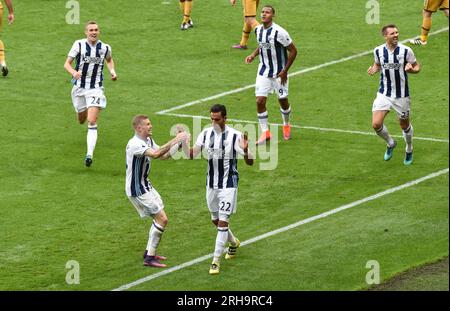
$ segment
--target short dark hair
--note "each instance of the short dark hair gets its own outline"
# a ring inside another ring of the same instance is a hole
[[[215,104],[210,108],[210,112],[213,113],[215,113],[220,112],[222,117],[226,117],[227,113],[226,108],[224,105],[219,104]]]
[[[137,129],[137,126],[141,125],[142,121],[149,119],[147,115],[139,114],[141,115],[138,115],[134,116],[132,120],[132,124],[133,128]]]
[[[381,32],[382,35],[384,36],[386,34],[386,30],[389,28],[396,28],[398,29],[396,25],[394,24],[390,24],[383,26]]]
[[[271,9],[271,10],[274,16],[275,14],[275,10],[273,6],[269,5],[264,5],[263,8],[267,8],[266,7]]]

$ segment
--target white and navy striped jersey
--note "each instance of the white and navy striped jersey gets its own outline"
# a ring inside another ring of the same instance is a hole
[[[286,47],[290,45],[292,41],[287,31],[280,26],[272,22],[272,25],[267,29],[264,28],[263,23],[255,28],[256,37],[259,47],[259,61],[258,74],[265,77],[274,78],[283,70],[287,62],[288,56]]]
[[[206,185],[210,189],[238,188],[238,181],[239,177],[237,167],[237,153],[244,155],[244,151],[239,145],[242,135],[242,133],[232,128],[225,126],[224,132],[218,132],[212,127],[207,128],[200,133],[195,144],[196,146],[201,148],[208,162]]]
[[[416,63],[416,58],[411,48],[408,47],[402,44],[398,44],[394,51],[389,51],[385,43],[374,49],[374,61],[381,66],[381,71],[380,84],[378,92],[390,98],[396,98],[409,97],[409,90],[407,73],[404,66],[408,63],[412,64]]]
[[[99,40],[94,46],[90,45],[87,39],[82,39],[74,42],[73,46],[69,52],[68,56],[76,60],[75,70],[77,71],[81,70],[82,74],[80,80],[74,80],[74,84],[80,88],[87,89],[102,87],[103,75],[103,70],[105,58],[111,58],[112,54],[110,45],[104,43]]]
[[[152,186],[148,179],[151,165],[151,158],[144,155],[144,152],[148,149],[157,150],[159,147],[152,138],[148,138],[147,141],[143,140],[136,135],[128,141],[126,149],[126,178],[125,189],[127,196],[131,196],[136,197],[144,194],[150,190]]]

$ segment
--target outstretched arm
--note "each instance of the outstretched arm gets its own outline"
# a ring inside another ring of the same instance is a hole
[[[194,159],[201,151],[201,147],[198,146],[194,144],[194,146],[192,147],[190,147],[189,140],[182,146],[185,154],[189,159]]]
[[[182,147],[183,151],[188,158],[190,159],[194,159],[201,151],[201,147],[198,146],[194,144],[194,146],[192,147],[190,147],[190,138],[191,138],[190,134],[187,134],[186,132],[187,136],[187,139],[183,142]],[[177,126],[177,129],[179,133],[186,133],[185,132],[185,128],[182,126]]]
[[[177,145],[181,143],[187,139],[187,134],[183,132],[184,133],[178,133],[175,138],[169,141],[158,149],[157,150],[147,149],[144,154],[144,155],[148,156],[154,159],[161,158],[166,154],[167,154],[172,147],[172,146]]]
[[[186,144],[186,148],[183,144],[183,150],[185,154],[190,158],[188,159],[193,159],[201,152],[201,148],[195,145],[191,148],[187,145]]]
[[[189,133],[185,133],[186,135],[186,139],[181,142],[177,144],[172,145],[172,146],[167,153],[160,157],[161,160],[169,159],[170,158],[181,149],[186,153],[185,149],[187,148],[189,150],[190,139],[190,135]],[[179,131],[178,133],[185,132],[183,131]]]

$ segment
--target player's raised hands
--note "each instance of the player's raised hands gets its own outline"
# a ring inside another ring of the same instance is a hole
[[[189,134],[185,132],[179,132],[178,134],[177,132],[176,138],[175,136],[177,143],[184,142],[186,141]]]
[[[185,132],[185,127],[183,125],[179,124],[177,124],[176,127],[177,133],[184,132]]]

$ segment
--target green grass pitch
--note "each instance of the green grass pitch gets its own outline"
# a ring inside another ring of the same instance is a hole
[[[234,9],[227,1],[195,0],[192,16],[196,27],[180,32],[181,15],[176,0],[94,1],[80,0],[81,25],[66,25],[66,1],[35,0],[15,2],[16,22],[11,26],[5,25],[1,36],[6,45],[10,76],[0,79],[0,290],[111,290],[163,270],[143,267],[141,257],[147,241],[149,220],[141,220],[124,194],[125,145],[133,133],[129,122],[134,114],[147,113],[153,122],[155,140],[161,144],[169,139],[171,126],[180,123],[193,127],[192,118],[155,114],[163,110],[249,85],[254,83],[257,64],[246,65],[243,60],[250,51],[231,50],[231,45],[238,43],[242,27],[242,10],[239,3]],[[261,158],[250,168],[239,162],[240,181],[237,213],[231,219],[231,228],[240,240],[244,241],[448,168],[449,90],[449,47],[447,30],[430,37],[427,47],[412,47],[423,69],[419,75],[410,75],[412,118],[415,133],[413,166],[403,166],[404,144],[394,113],[387,116],[387,125],[400,144],[391,162],[383,162],[384,144],[378,136],[358,134],[371,132],[371,108],[380,77],[369,77],[365,72],[373,60],[372,53],[291,77],[289,98],[292,105],[293,139],[278,144],[278,164],[274,170],[260,170]],[[130,290],[355,290],[367,288],[368,260],[379,261],[382,281],[410,268],[448,256],[448,172],[420,183],[242,247],[234,260],[222,261],[220,276],[208,276],[209,259],[133,287]],[[291,69],[291,73],[368,51],[384,42],[379,32],[382,25],[393,22],[400,28],[400,40],[415,37],[420,31],[422,2],[380,0],[380,24],[367,24],[365,1],[328,1],[317,6],[302,0],[272,0],[277,12],[276,22],[288,30],[298,49],[298,57]],[[216,231],[210,222],[204,192],[206,160],[156,161],[152,165],[150,179],[163,198],[169,223],[159,248],[172,268],[213,252]],[[101,39],[112,46],[119,81],[105,80],[108,108],[100,115],[98,140],[93,167],[84,167],[86,127],[77,124],[70,97],[70,78],[62,67],[73,41],[84,37],[83,23],[91,18],[98,21],[102,31]],[[231,119],[257,121],[254,89],[249,89],[173,111],[177,114],[208,117],[208,108],[214,102],[226,104]],[[66,284],[66,262],[76,260],[80,266],[80,284]],[[274,96],[268,100],[269,122],[280,123],[281,117]],[[432,32],[448,26],[448,19],[440,11],[433,16]],[[251,50],[256,47],[253,35],[249,42]],[[248,125],[243,122],[229,121],[236,125]],[[344,131],[322,131],[318,128]]]

